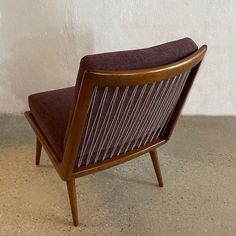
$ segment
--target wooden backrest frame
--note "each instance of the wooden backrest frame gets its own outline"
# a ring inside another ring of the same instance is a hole
[[[122,162],[126,161],[151,150],[164,143],[169,139],[180,113],[198,70],[208,46],[204,45],[194,53],[187,57],[174,63],[173,63],[155,68],[136,70],[122,71],[85,71],[80,84],[80,89],[77,100],[75,105],[74,112],[69,129],[65,147],[65,150],[62,163],[60,165],[60,175],[62,179],[66,180],[91,173],[103,169],[116,165]],[[179,100],[165,130],[164,136],[164,140],[156,140],[135,150],[120,155],[118,159],[106,161],[96,164],[89,165],[85,167],[74,169],[75,162],[77,157],[78,151],[84,128],[90,103],[93,93],[93,91],[96,86],[100,87],[107,86],[127,86],[142,85],[152,83],[170,78],[189,70],[190,68],[191,71]]]

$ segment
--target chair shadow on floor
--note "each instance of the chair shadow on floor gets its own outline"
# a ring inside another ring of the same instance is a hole
[[[118,179],[122,181],[123,182],[129,182],[135,184],[139,184],[147,186],[158,186],[158,183],[156,183],[155,175],[153,175],[153,179],[148,180],[140,179],[142,178],[138,179],[137,180],[137,176],[133,177],[130,177],[124,176],[121,174],[111,173],[111,171],[107,172],[105,171],[96,174],[103,178],[107,180],[108,179],[114,181],[118,180]],[[153,168],[151,162],[150,164],[150,169]]]

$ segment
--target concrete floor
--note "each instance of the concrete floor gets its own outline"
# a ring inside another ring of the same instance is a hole
[[[181,117],[170,142],[159,149],[159,153],[165,187],[159,189],[149,156],[145,155],[123,165],[92,175],[80,178],[76,180],[77,187],[79,208],[80,226],[76,228],[72,226],[70,212],[65,183],[60,180],[44,152],[43,153],[40,167],[34,166],[35,146],[35,138],[30,128],[22,116],[0,116],[0,235],[119,235],[130,236],[134,235],[183,236],[195,235],[236,236],[236,117]]]

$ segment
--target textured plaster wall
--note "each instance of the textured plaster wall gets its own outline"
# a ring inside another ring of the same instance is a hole
[[[129,49],[152,46],[157,44],[187,36],[192,38],[200,45],[207,42],[209,48],[208,53],[184,110],[184,114],[236,115],[236,68],[235,64],[236,60],[236,17],[235,13],[236,5],[235,0],[158,0],[21,0],[0,0],[0,113],[22,113],[27,107],[27,95],[36,92],[73,85],[75,81],[80,59],[83,55],[107,51]]]

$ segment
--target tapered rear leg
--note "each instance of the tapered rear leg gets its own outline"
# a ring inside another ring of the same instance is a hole
[[[36,142],[36,165],[39,165],[40,161],[41,153],[42,149],[42,145],[37,137]]]
[[[163,187],[163,181],[160,167],[158,157],[156,150],[152,150],[151,152],[150,150],[150,153],[152,161],[155,171],[159,184],[160,187]]]
[[[78,217],[77,200],[77,196],[76,192],[75,179],[70,179],[72,180],[67,181],[67,187],[69,198],[71,209],[73,221],[74,226],[78,226]]]

